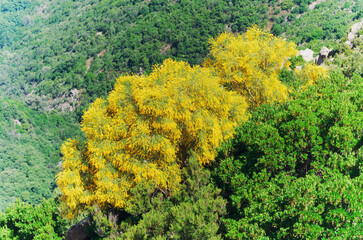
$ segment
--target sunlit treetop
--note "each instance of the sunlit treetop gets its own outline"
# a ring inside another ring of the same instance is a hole
[[[131,196],[129,190],[138,184],[146,184],[151,181],[165,194],[171,194],[178,189],[178,185],[180,181],[180,168],[187,166],[189,157],[193,155],[204,165],[214,160],[216,149],[225,139],[231,137],[237,124],[247,118],[246,110],[248,106],[243,96],[231,91],[227,91],[220,86],[218,77],[213,74],[209,68],[192,67],[185,63],[167,60],[160,66],[155,68],[149,76],[125,76],[118,78],[114,89],[109,95],[107,100],[97,99],[85,113],[83,118],[82,129],[87,139],[83,145],[74,140],[68,140],[61,149],[64,155],[63,171],[57,175],[57,182],[62,192],[62,198],[69,213],[74,214],[79,209],[95,204],[105,207],[110,206],[118,208],[126,207]]]
[[[288,67],[289,63],[288,58],[297,54],[298,52],[294,43],[286,41],[284,39],[274,36],[268,32],[255,26],[248,29],[245,34],[241,34],[224,33],[210,41],[211,50],[210,56],[205,62],[205,66],[212,68],[220,77],[221,84],[230,90],[235,91],[246,97],[249,104],[252,108],[262,104],[276,101],[280,102],[286,99],[288,95],[288,89],[278,79],[278,74],[283,66]]]
[[[300,89],[306,89],[306,87],[315,83],[318,79],[319,78],[325,78],[329,77],[328,74],[328,69],[323,66],[319,66],[312,63],[307,63],[303,65],[301,69],[295,69],[295,72],[297,76],[297,79],[301,86]]]

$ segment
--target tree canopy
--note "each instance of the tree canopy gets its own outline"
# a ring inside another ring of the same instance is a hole
[[[358,238],[362,229],[362,178],[361,170],[363,151],[362,147],[363,111],[362,105],[363,79],[358,76],[350,79],[334,73],[330,78],[322,79],[295,95],[293,100],[285,103],[273,105],[263,105],[254,112],[251,118],[237,129],[235,137],[222,148],[214,176],[223,191],[222,195],[228,199],[228,217],[224,221],[226,228],[226,236],[232,239],[239,239],[252,237],[257,239],[266,238],[327,238],[343,236],[343,238]]]
[[[245,34],[238,35],[234,35],[230,33],[225,33],[211,40],[211,47],[210,58],[206,61],[205,65],[212,68],[221,78],[221,84],[230,90],[235,91],[246,97],[250,106],[253,107],[260,106],[261,104],[275,101],[280,102],[287,99],[288,95],[288,88],[279,80],[278,75],[282,68],[289,66],[289,58],[296,55],[298,52],[295,44],[274,36],[268,32],[260,29],[255,26],[247,30]]]
[[[180,181],[180,168],[187,166],[189,157],[194,155],[202,165],[213,161],[218,146],[225,140],[231,137],[238,123],[247,119],[246,111],[247,105],[243,97],[234,92],[225,91],[219,84],[219,78],[213,75],[209,68],[191,67],[186,63],[167,60],[160,66],[155,68],[149,76],[143,76],[131,75],[118,78],[115,87],[106,100],[97,99],[83,116],[82,129],[88,140],[83,144],[73,140],[67,141],[62,148],[64,159],[62,172],[58,174],[57,182],[63,194],[63,201],[73,214],[79,206],[88,206],[95,203],[101,206],[111,205],[118,208],[122,208],[128,205],[128,200],[132,197],[129,190],[139,183],[152,182],[166,194],[171,194],[177,189]]]
[[[362,29],[348,47],[344,45],[346,32],[353,23],[361,21],[363,10],[362,0],[330,1],[298,0],[151,0],[0,0],[0,212],[0,239],[61,239],[71,222],[76,223],[88,214],[93,226],[88,231],[92,239],[222,239],[295,239],[300,238],[323,239],[360,239],[362,230],[362,179],[361,175],[363,138],[361,133],[362,91],[362,58]],[[301,56],[295,56],[296,49],[311,48],[317,53],[323,45],[333,49],[334,58],[323,63],[343,73],[347,78],[333,74],[330,79],[323,67],[304,63]],[[64,221],[58,201],[48,200],[56,188],[53,176],[61,170],[57,180],[62,191],[63,209],[70,216],[79,214],[76,219]],[[256,24],[284,38],[275,37],[258,27],[247,28]],[[64,162],[60,165],[61,143],[68,139],[62,148]],[[82,133],[79,125],[83,114]],[[294,41],[298,47],[282,38]],[[215,150],[227,141],[220,151]]]

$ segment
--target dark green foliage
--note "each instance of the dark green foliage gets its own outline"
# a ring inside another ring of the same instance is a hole
[[[82,1],[61,0],[51,1],[42,0],[32,1],[10,1],[4,0],[1,5],[0,26],[0,91],[8,96],[14,95],[25,97],[34,90],[33,94],[48,100],[61,100],[54,106],[59,107],[72,88],[82,90],[81,97],[74,105],[80,106],[77,112],[79,119],[84,108],[97,97],[106,95],[111,90],[115,78],[123,73],[149,73],[155,64],[159,64],[169,57],[195,64],[200,64],[208,53],[208,40],[224,31],[243,32],[248,27],[254,24],[265,26],[267,22],[268,7],[275,6],[275,15],[280,14],[281,8],[286,10],[282,16],[277,16],[272,31],[277,35],[284,33],[300,45],[307,41],[314,51],[320,50],[323,39],[329,41],[339,39],[345,34],[347,27],[352,21],[360,19],[361,3],[356,0],[343,5],[337,0],[329,1],[318,4],[315,9],[310,11],[306,7],[313,1],[299,0],[284,0],[280,5],[276,5],[277,1],[226,1],[222,0],[194,1],[171,1],[167,0],[153,1],[92,0]],[[33,102],[33,107],[38,108],[37,101]]]
[[[294,4],[292,0],[284,0],[281,4],[281,9],[284,10],[290,10],[293,6]]]
[[[190,164],[188,168],[183,170],[183,183],[179,192],[175,195],[171,197],[163,192],[155,192],[153,186],[146,186],[141,184],[132,190],[134,195],[133,205],[123,213],[109,212],[108,216],[94,208],[93,212],[94,231],[100,237],[108,239],[113,239],[117,236],[121,239],[162,239],[166,238],[181,239],[219,239],[220,218],[225,212],[225,200],[219,196],[220,190],[216,189],[210,181],[210,173],[202,168],[196,160],[190,160]]]
[[[304,61],[301,55],[297,56],[294,56],[290,58],[291,65],[290,66],[290,67],[292,70],[296,68],[296,66],[301,65],[303,65]]]
[[[271,26],[272,26],[271,31],[276,35],[283,35],[293,41],[303,48],[310,48],[316,52],[320,51],[321,47],[324,45],[329,47],[336,47],[336,41],[343,37],[346,34],[347,26],[352,25],[354,21],[361,19],[361,1],[355,0],[351,1],[347,1],[342,5],[342,1],[336,0],[324,1],[313,6],[310,6],[312,10],[309,9],[309,5],[314,1],[310,0],[308,1],[302,0],[284,0],[270,16]]]
[[[293,1],[299,6],[295,6],[289,14],[287,18],[289,21],[276,22],[281,24],[282,32],[285,32],[286,36],[291,40],[305,48],[310,48],[318,53],[323,45],[330,47],[336,47],[336,41],[342,38],[346,34],[347,26],[351,26],[356,19],[358,21],[356,8],[361,9],[362,1],[355,0],[346,2],[346,4],[342,4],[342,1],[336,0],[331,0],[329,1],[325,1],[317,4],[313,10],[308,10],[308,5],[313,1]],[[295,14],[302,14],[295,19]]]
[[[224,221],[227,230],[226,236],[233,239],[250,238],[260,239],[268,237],[274,239],[310,238],[312,239],[344,236],[343,239],[358,238],[363,230],[361,210],[363,205],[362,185],[363,181],[361,173],[363,149],[356,147],[362,137],[363,121],[363,78],[357,77],[350,80],[338,74],[332,74],[331,79],[323,80],[294,96],[290,102],[277,105],[264,105],[252,114],[252,118],[238,129],[235,138],[225,146],[221,153],[219,167],[214,171],[214,176],[223,190],[222,195],[228,199],[228,217]]]
[[[280,72],[279,75],[279,80],[286,86],[295,91],[302,87],[305,84],[304,79],[299,78],[294,70],[297,66],[302,66],[304,62],[304,61],[301,55],[297,56],[294,56],[290,58],[291,66],[290,64],[289,68],[283,67]]]
[[[0,235],[1,239],[29,240],[30,239],[44,240],[51,239],[57,239],[61,240],[67,230],[67,222],[62,219],[57,203],[53,200],[43,200],[40,204],[34,207],[33,205],[24,203],[18,201],[9,207],[4,213],[0,213]]]
[[[285,85],[289,87],[291,87],[295,89],[301,85],[297,80],[297,79],[293,71],[284,67],[285,68],[282,68],[279,74],[279,80]]]
[[[264,184],[255,184],[260,189],[254,189],[249,191],[252,200],[244,208],[243,217],[239,219],[225,219],[224,222],[228,231],[227,237],[233,239],[261,239],[264,237],[268,237],[272,239],[313,239],[328,238],[359,239],[363,228],[362,222],[363,218],[359,213],[362,207],[363,198],[361,193],[362,189],[362,178],[351,179],[337,172],[333,172],[327,169],[320,172],[320,176],[312,174],[310,174],[303,178],[296,178],[286,174],[280,174]]]
[[[36,204],[41,202],[43,198],[50,198],[55,187],[54,176],[59,169],[57,166],[60,161],[60,146],[63,141],[77,133],[79,128],[69,116],[62,116],[50,114],[40,114],[34,110],[30,110],[27,106],[19,102],[0,97],[0,179],[1,183],[0,188],[0,211],[2,211],[18,198],[25,202]]]
[[[272,30],[270,31],[275,35],[279,35],[283,33],[283,31],[281,25],[275,23],[273,26]]]

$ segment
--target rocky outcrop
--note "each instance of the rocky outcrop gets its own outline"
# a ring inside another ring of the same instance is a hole
[[[323,46],[318,56],[316,56],[315,60],[314,58],[314,63],[318,65],[320,65],[329,57],[333,55],[333,48],[329,49],[327,47]]]
[[[86,218],[77,224],[72,226],[68,231],[66,235],[65,240],[89,240],[91,239],[86,230],[87,228],[87,227],[91,226],[91,222],[89,218]]]
[[[58,98],[50,100],[48,104],[48,111],[53,111],[51,110],[57,109],[61,111],[62,112],[70,111],[74,111],[77,105],[79,104],[81,92],[77,89],[71,89],[67,95],[65,94]]]
[[[314,59],[313,54],[314,56],[314,52],[310,49],[306,48],[308,49],[302,50],[299,51],[299,55],[301,55],[304,60],[304,61],[308,62],[313,60]]]
[[[359,30],[363,28],[363,21],[356,23],[353,25],[352,24],[351,30],[348,34],[348,41],[345,42],[346,45],[350,48],[354,47],[353,46],[353,41],[357,34],[358,34]]]
[[[310,49],[300,50],[299,53],[302,57],[306,62],[313,61],[315,64],[320,65],[330,57],[334,55],[334,51],[333,48],[329,49],[326,47],[324,45],[320,51],[319,55],[314,58],[314,52]]]

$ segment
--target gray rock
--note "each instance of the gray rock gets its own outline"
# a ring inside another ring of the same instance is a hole
[[[65,240],[90,240],[90,236],[87,233],[86,228],[90,226],[91,226],[91,222],[89,218],[87,217],[77,224],[72,226],[68,231],[66,235]]]
[[[363,21],[356,23],[353,25],[352,24],[351,30],[348,34],[348,41],[345,42],[346,45],[350,48],[354,47],[353,46],[353,41],[355,37],[361,28],[363,28]]]
[[[327,58],[332,51],[334,49],[328,49],[327,47],[323,46],[320,52],[320,55],[325,58]]]
[[[353,43],[349,41],[346,41],[345,44],[350,48],[354,47],[353,46]]]
[[[315,64],[320,65],[330,56],[333,54],[333,49],[328,49],[327,47],[323,46],[318,56],[315,57],[314,62]]]
[[[354,39],[354,38],[362,27],[363,27],[363,21],[356,23],[353,25],[352,24],[351,30],[348,34],[348,39],[351,43]]]
[[[302,50],[299,51],[299,55],[301,55],[304,60],[304,61],[308,62],[313,60],[314,58],[313,59],[314,52],[310,49],[306,48],[308,49]]]

